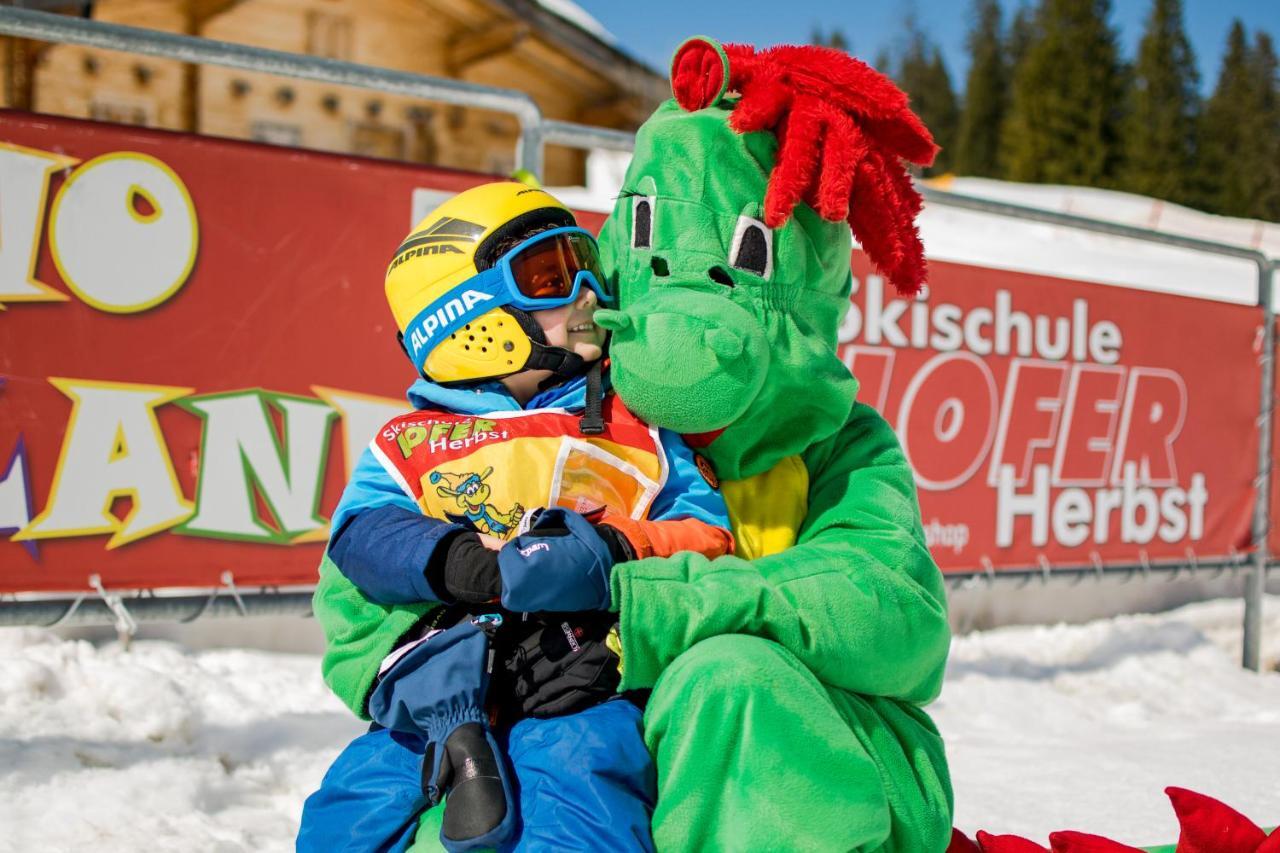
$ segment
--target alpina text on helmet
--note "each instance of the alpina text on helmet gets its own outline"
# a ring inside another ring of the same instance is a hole
[[[427,348],[436,332],[456,319],[471,311],[476,304],[494,300],[493,295],[476,290],[469,289],[446,301],[433,311],[423,316],[409,331],[409,340],[415,349],[421,351]]]

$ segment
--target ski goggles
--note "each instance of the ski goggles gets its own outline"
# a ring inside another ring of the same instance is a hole
[[[404,340],[413,362],[420,367],[427,356],[438,344],[488,311],[507,305],[526,311],[538,311],[571,304],[578,298],[584,285],[593,290],[604,305],[612,301],[604,286],[597,243],[591,233],[577,226],[566,226],[538,233],[516,246],[499,258],[494,266],[470,278],[422,309],[405,327]]]
[[[603,303],[609,301],[609,295],[604,287],[597,242],[590,232],[575,225],[548,230],[535,235],[504,254],[494,266],[474,278],[467,284],[497,291],[499,280],[507,291],[508,303],[522,310],[541,310],[570,304],[577,299],[583,285],[590,287]]]

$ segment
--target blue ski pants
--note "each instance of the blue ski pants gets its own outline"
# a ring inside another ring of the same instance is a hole
[[[498,739],[514,769],[519,818],[514,837],[502,851],[653,851],[650,821],[656,797],[656,772],[643,739],[642,712],[628,700],[616,699],[571,715],[546,719],[523,719]],[[424,739],[377,727],[353,741],[332,764],[318,791],[306,800],[297,845],[298,853],[362,853],[404,851],[413,843],[420,814],[428,805],[422,789]]]

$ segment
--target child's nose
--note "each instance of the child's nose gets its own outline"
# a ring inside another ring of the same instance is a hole
[[[576,308],[583,310],[595,307],[598,302],[598,298],[594,290],[589,287],[583,286],[575,303]]]

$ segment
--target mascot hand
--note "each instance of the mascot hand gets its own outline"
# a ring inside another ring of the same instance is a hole
[[[615,560],[609,545],[593,525],[578,513],[558,507],[541,510],[527,532],[508,542],[497,555],[502,581],[501,603],[506,609],[519,612],[570,612],[609,609],[611,602],[610,577]]]

